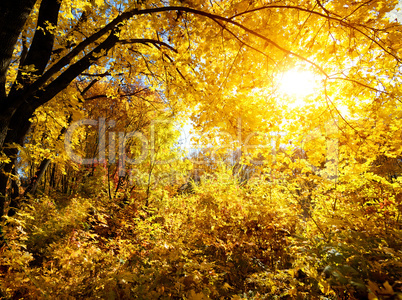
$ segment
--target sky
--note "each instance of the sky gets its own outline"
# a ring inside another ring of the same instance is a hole
[[[402,0],[400,0],[398,5],[397,5],[395,10],[389,13],[389,14],[391,20],[393,19],[397,19],[401,24],[402,22]],[[400,9],[399,11],[397,10]]]

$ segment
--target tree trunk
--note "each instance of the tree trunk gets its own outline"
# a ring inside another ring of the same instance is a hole
[[[6,75],[11,62],[13,52],[24,25],[36,1],[37,0],[2,0],[0,6],[0,87],[0,149],[2,148],[7,135],[9,122],[17,107],[12,107],[6,96]],[[0,205],[0,211],[1,209],[1,203]]]
[[[21,32],[36,1],[37,0],[2,0],[0,6],[0,83],[0,103],[6,98],[6,92],[5,88],[7,71],[11,62],[12,56],[14,50]],[[0,137],[0,147],[5,137],[3,133]]]
[[[0,164],[0,216],[3,216],[6,199],[6,192],[9,175],[15,164],[15,158],[18,152],[15,148],[4,148],[8,144],[15,144],[23,145],[24,138],[30,127],[29,120],[36,108],[41,106],[49,101],[69,85],[79,75],[99,59],[99,53],[108,53],[119,40],[119,34],[124,20],[130,18],[136,14],[137,10],[130,10],[122,14],[100,30],[88,38],[79,46],[63,59],[62,58],[48,70],[45,72],[52,54],[54,43],[54,34],[48,29],[47,21],[56,27],[61,1],[57,0],[42,0],[39,10],[37,25],[26,58],[20,62],[21,66],[34,65],[37,70],[34,75],[39,75],[39,79],[25,79],[21,69],[8,95],[6,93],[6,75],[10,65],[13,52],[24,25],[33,7],[37,0],[0,0],[0,140],[0,151],[4,151],[7,156],[12,158],[12,162],[5,164]],[[78,56],[89,45],[103,36],[107,37],[76,62],[72,63],[73,58]],[[51,78],[64,68],[63,72],[54,79]],[[45,85],[47,80],[51,82]],[[24,85],[21,89],[20,84]]]
[[[11,146],[14,143],[22,146],[24,142],[24,139],[29,130],[31,124],[29,120],[31,118],[34,111],[29,106],[25,106],[24,109],[19,109],[15,115],[11,119],[7,136],[4,142],[6,146],[8,143],[11,147],[4,148],[4,152],[7,157],[12,158],[10,162],[3,165],[3,169],[0,173],[0,216],[4,214],[5,203],[6,199],[7,191],[7,186],[9,179],[9,175],[12,171],[15,165],[16,160],[18,153],[18,149]]]
[[[52,188],[54,189],[56,187],[55,174],[56,170],[56,166],[53,162],[51,170],[50,179],[49,183]]]
[[[50,159],[44,159],[39,166],[34,176],[32,177],[30,182],[24,193],[24,196],[27,196],[28,194],[35,195],[36,192],[40,181],[43,177],[51,161]]]

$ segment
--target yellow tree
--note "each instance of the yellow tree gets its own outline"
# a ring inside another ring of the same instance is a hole
[[[113,82],[96,82],[88,89],[80,91],[80,87],[87,87],[88,83],[77,83],[77,87],[66,89],[54,99],[35,111],[31,129],[27,136],[27,141],[19,156],[18,170],[29,183],[25,188],[24,193],[34,195],[43,177],[41,185],[43,192],[52,190],[68,194],[72,192],[86,194],[94,192],[107,191],[110,199],[115,198],[117,193],[124,185],[128,191],[145,189],[149,195],[150,186],[166,177],[167,182],[181,163],[174,144],[178,136],[178,131],[174,129],[177,121],[167,110],[167,106],[158,95],[143,87],[124,86],[116,87]],[[77,127],[73,126],[67,131],[68,125],[83,119],[88,122]],[[69,132],[69,140],[63,141],[60,137]],[[59,108],[60,104],[70,108],[67,112]],[[71,146],[64,150],[66,143]],[[96,123],[91,126],[84,126],[90,123]],[[45,173],[50,164],[51,170]],[[85,159],[90,163],[82,163]]]
[[[30,124],[30,119],[35,110],[52,99],[79,76],[109,76],[128,84],[142,82],[158,92],[169,102],[174,113],[194,107],[194,118],[201,126],[237,129],[230,126],[239,117],[243,119],[243,130],[276,130],[282,117],[269,115],[267,108],[275,105],[274,91],[278,74],[301,63],[322,76],[325,84],[325,99],[329,102],[330,97],[339,96],[340,101],[352,103],[355,97],[370,99],[378,95],[392,99],[398,96],[399,49],[400,37],[399,24],[388,20],[385,14],[393,9],[397,1],[356,1],[352,3],[342,0],[326,2],[320,1],[221,1],[117,1],[111,2],[97,1],[15,0],[0,3],[0,42],[3,46],[0,53],[0,145],[7,158],[3,159],[0,189],[2,196],[0,214],[3,210],[5,191],[9,175],[17,149],[3,146],[16,143],[22,145]],[[381,60],[381,69],[372,69]],[[273,128],[267,129],[268,120]]]

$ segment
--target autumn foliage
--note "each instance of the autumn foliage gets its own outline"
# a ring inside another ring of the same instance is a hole
[[[402,28],[397,19],[397,1],[242,1],[109,1],[4,0],[0,5],[0,52],[0,299],[348,299],[402,299],[402,132],[401,55]],[[191,133],[190,143],[182,140]]]

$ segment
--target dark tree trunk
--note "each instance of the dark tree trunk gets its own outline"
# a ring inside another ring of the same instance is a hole
[[[24,193],[24,196],[27,196],[28,194],[33,195],[36,193],[39,183],[43,177],[51,161],[50,159],[44,159],[39,166],[34,176],[32,177],[30,182]]]
[[[52,188],[55,188],[56,186],[55,176],[56,170],[56,165],[53,163],[52,165],[49,184]]]
[[[9,129],[7,136],[5,140],[5,144],[10,144],[15,143],[19,145],[23,145],[24,139],[29,130],[31,124],[29,120],[32,116],[33,112],[28,106],[25,106],[25,109],[19,109],[13,117],[10,122]],[[9,179],[9,175],[12,171],[15,165],[16,160],[18,153],[18,149],[14,147],[6,147],[3,151],[11,160],[10,162],[3,165],[3,169],[0,173],[0,195],[3,199],[0,199],[0,215],[4,215],[4,208],[7,193],[7,186]]]
[[[11,62],[13,52],[24,25],[36,1],[37,0],[2,0],[0,6],[0,87],[0,148],[2,147],[7,134],[8,124],[12,115],[15,111],[16,107],[11,107],[6,98],[6,75]]]
[[[18,199],[16,198],[20,196],[19,186],[20,188],[19,181],[20,180],[12,180],[11,193],[11,198],[14,199]],[[18,178],[18,173],[16,168],[14,167],[12,171],[12,174],[14,179]]]
[[[14,160],[18,152],[16,149],[3,147],[8,144],[15,144],[23,145],[25,136],[30,126],[29,120],[36,108],[41,106],[49,101],[69,85],[79,75],[99,59],[99,53],[107,53],[119,40],[119,33],[124,21],[135,15],[138,11],[133,9],[123,13],[79,44],[57,62],[47,69],[53,51],[54,39],[53,33],[47,30],[47,21],[56,27],[61,3],[59,0],[42,0],[40,5],[36,30],[25,59],[20,60],[20,68],[29,65],[34,65],[36,70],[33,74],[39,77],[25,78],[21,71],[17,74],[17,78],[8,95],[6,93],[6,75],[9,68],[13,52],[24,25],[33,7],[37,0],[0,0],[0,143],[0,148],[8,157],[12,158],[12,162],[0,165],[0,216],[3,215],[6,198],[6,190],[10,172],[15,164]],[[86,48],[103,37],[107,37],[90,50]],[[72,59],[85,52],[86,54],[73,64]],[[62,70],[61,74],[56,74]]]
[[[5,155],[11,158],[11,162],[0,166],[0,216],[4,214],[4,208],[6,197],[6,192],[9,176],[15,165],[15,160],[18,153],[17,149],[10,146],[15,143],[22,146],[26,135],[29,129],[31,124],[29,120],[34,112],[38,105],[34,94],[27,98],[22,96],[23,92],[30,83],[24,80],[20,70],[16,81],[25,85],[24,89],[17,89],[15,84],[7,96],[5,91],[6,75],[16,43],[24,25],[36,0],[19,0],[13,1],[7,0],[3,0],[0,5],[0,46],[0,88],[0,149],[2,149]],[[54,35],[50,32],[46,32],[46,23],[49,22],[54,25],[57,25],[58,13],[61,5],[61,1],[55,0],[42,0],[37,23],[37,28],[43,28],[36,31],[29,50],[22,66],[29,65],[34,65],[37,70],[35,74],[39,75],[43,73],[49,61],[54,42]]]

